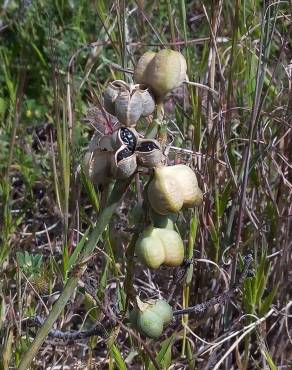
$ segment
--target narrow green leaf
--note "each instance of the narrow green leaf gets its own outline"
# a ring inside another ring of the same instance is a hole
[[[110,351],[117,365],[119,370],[127,370],[127,367],[125,362],[118,348],[114,343],[111,347],[111,351]]]

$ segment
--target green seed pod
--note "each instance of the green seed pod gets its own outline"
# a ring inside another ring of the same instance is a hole
[[[164,264],[170,267],[173,267],[181,265],[184,259],[184,247],[183,242],[179,234],[174,230],[166,229],[162,229],[156,228],[156,235],[161,241],[164,247],[165,257]]]
[[[199,189],[198,185],[197,178],[194,171],[189,167],[180,163],[179,165],[173,166],[177,177],[178,182],[179,182],[184,194],[184,207],[192,208],[201,204],[203,199],[203,192]]]
[[[137,304],[138,308],[133,309],[130,313],[129,318],[132,326],[138,330],[142,334],[150,338],[156,339],[160,337],[163,331],[164,326],[168,324],[172,320],[173,314],[172,308],[166,301],[161,299],[155,300],[150,300],[146,302],[142,302],[137,296]]]
[[[156,53],[152,51],[147,51],[141,56],[135,68],[134,73],[134,80],[138,83],[147,85],[147,79],[146,70],[148,66],[153,59],[156,55]]]
[[[163,330],[163,322],[159,315],[154,312],[151,310],[146,310],[145,312],[141,312],[138,316],[137,321],[137,329],[145,335],[150,338],[155,339],[159,338],[162,334]]]
[[[135,250],[139,260],[147,267],[157,269],[163,264],[167,266],[172,267],[179,266],[183,262],[184,256],[184,248],[183,243],[178,233],[174,230],[154,228],[151,226],[146,229],[138,239],[136,243]]]
[[[155,303],[153,307],[151,309],[161,317],[163,321],[164,325],[166,325],[171,322],[171,321],[173,317],[173,311],[171,307],[166,301],[162,299],[158,299]]]
[[[150,228],[145,229],[141,236],[138,239],[136,243],[135,249],[138,259],[147,267],[156,269],[160,267],[164,263],[165,259],[165,254],[164,247],[160,239],[156,237],[152,227],[148,227]]]

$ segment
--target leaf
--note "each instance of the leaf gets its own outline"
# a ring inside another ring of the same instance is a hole
[[[73,252],[70,256],[68,262],[68,271],[70,271],[73,265],[75,265],[76,262],[80,253],[82,250],[87,239],[90,229],[91,228],[88,228],[82,238],[79,242],[75,248]]]
[[[16,259],[19,266],[20,267],[22,268],[24,266],[25,262],[25,258],[24,253],[20,252],[16,252]]]
[[[117,365],[119,370],[127,370],[127,367],[125,362],[119,350],[115,344],[114,343],[111,347],[111,351],[110,351],[112,356],[113,356],[115,361]]]
[[[263,350],[263,354],[265,358],[268,363],[270,370],[278,370],[278,368],[273,361],[271,355],[268,353],[270,352],[264,351]]]
[[[84,187],[92,205],[97,213],[99,212],[100,204],[98,193],[96,191],[93,184],[89,178],[85,175],[83,171],[81,171],[81,177],[82,183]]]
[[[162,342],[160,351],[156,357],[156,362],[157,360],[158,364],[163,365],[163,369],[167,369],[169,366],[171,362],[171,349],[174,339],[175,335],[173,333],[173,335]],[[147,368],[147,370],[155,370],[155,368],[153,364],[151,362]]]
[[[275,296],[278,289],[278,285],[271,290],[271,291],[263,300],[260,305],[259,310],[260,317],[264,316],[267,313],[271,306]]]

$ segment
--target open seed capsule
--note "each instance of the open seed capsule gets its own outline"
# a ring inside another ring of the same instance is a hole
[[[111,166],[111,174],[114,178],[121,179],[127,178],[131,176],[135,171],[137,167],[136,154],[131,152],[126,146],[121,146],[115,153],[112,157]]]
[[[111,144],[112,146],[115,150],[119,149],[122,145],[125,145],[131,152],[135,151],[138,139],[138,134],[136,130],[134,128],[122,127],[114,132],[111,136]]]
[[[138,164],[142,165],[142,166],[151,168],[155,167],[159,164],[160,164],[163,158],[161,147],[158,141],[157,141],[153,139],[140,139],[138,142],[136,149]]]
[[[155,102],[154,98],[147,88],[144,88],[143,85],[140,85],[140,87],[139,91],[141,95],[142,99],[142,111],[141,115],[144,117],[146,117],[153,113],[155,108]]]
[[[104,92],[103,97],[104,95],[104,106],[107,112],[113,115],[115,115],[115,102],[121,89],[126,89],[127,87],[125,82],[121,80],[117,80],[110,83]]]

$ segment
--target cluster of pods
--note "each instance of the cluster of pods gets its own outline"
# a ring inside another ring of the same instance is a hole
[[[120,80],[115,81],[109,84],[104,93],[104,108],[111,114],[117,117],[120,125],[112,134],[101,137],[97,145],[85,154],[83,166],[85,172],[95,185],[101,185],[109,183],[113,179],[122,179],[127,178],[134,174],[138,167],[154,168],[153,176],[147,187],[147,194],[148,202],[151,206],[152,222],[141,234],[136,243],[135,249],[137,257],[145,267],[156,269],[163,265],[174,267],[181,265],[184,259],[184,247],[182,239],[176,229],[171,215],[177,213],[184,207],[189,208],[202,204],[202,193],[198,186],[196,175],[191,168],[183,164],[168,166],[161,145],[157,140],[144,138],[136,129],[137,121],[142,117],[147,117],[153,113],[157,104],[162,104],[163,99],[167,93],[181,85],[187,79],[186,68],[186,62],[182,54],[172,50],[165,49],[156,53],[151,51],[145,53],[138,62],[134,71],[134,83],[130,84]],[[138,297],[130,316],[131,323],[140,333],[151,338],[158,338],[162,333],[164,326],[170,322],[172,317],[172,309],[166,301],[161,300],[141,302]]]

